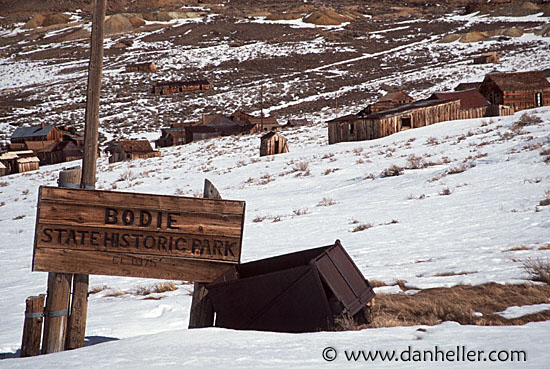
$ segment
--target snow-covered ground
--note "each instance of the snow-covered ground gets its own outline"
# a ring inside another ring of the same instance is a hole
[[[282,133],[289,138],[290,153],[259,158],[259,136],[225,137],[164,149],[161,158],[111,164],[104,158],[99,159],[97,188],[104,189],[200,197],[204,178],[208,178],[217,186],[224,198],[247,201],[242,262],[329,244],[338,238],[366,277],[390,283],[405,279],[408,287],[416,289],[462,284],[503,283],[530,283],[521,263],[528,258],[549,258],[550,207],[538,205],[550,188],[550,167],[539,152],[550,148],[550,107],[527,111],[544,121],[515,131],[511,128],[524,112],[508,117],[447,122],[395,134],[378,140],[328,145],[326,124],[299,128]],[[521,327],[471,327],[448,323],[418,331],[418,327],[371,329],[358,332],[329,332],[295,335],[213,329],[187,331],[191,285],[176,281],[178,290],[155,295],[159,300],[146,299],[138,293],[139,288],[154,285],[155,280],[91,276],[91,287],[103,291],[90,295],[87,334],[91,342],[119,339],[78,350],[36,358],[0,360],[0,367],[129,367],[158,365],[164,367],[234,366],[243,367],[311,367],[324,364],[322,354],[324,347],[335,347],[340,355],[332,365],[348,366],[343,350],[375,349],[387,350],[451,348],[461,344],[476,350],[528,350],[526,366],[540,369],[550,358],[546,345],[549,322],[531,323]],[[0,312],[0,353],[15,355],[20,345],[25,297],[45,292],[46,273],[30,272],[37,194],[39,185],[55,185],[59,170],[79,163],[73,162],[0,179],[0,232],[2,243],[0,250]],[[411,167],[411,155],[421,157],[427,168],[406,170],[399,176],[382,178],[381,172],[392,165]],[[372,224],[371,228],[353,233],[358,224]],[[464,367],[479,367],[479,363],[469,362]],[[428,364],[416,363],[417,368]]]

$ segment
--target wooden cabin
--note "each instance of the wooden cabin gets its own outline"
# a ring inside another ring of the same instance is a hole
[[[246,123],[255,125],[258,127],[251,132],[253,133],[265,131],[272,131],[277,130],[283,127],[277,120],[274,116],[262,117],[258,117],[245,113],[241,111],[237,111],[231,115],[230,119],[237,123]]]
[[[516,111],[550,105],[550,83],[540,71],[531,71],[527,72],[507,73],[488,73],[479,88],[480,93],[486,97],[492,105],[505,105],[511,107]]]
[[[468,119],[504,115],[509,115],[513,114],[512,109],[506,109],[506,107],[499,108],[491,105],[485,97],[478,91],[474,89],[470,90],[452,92],[438,92],[431,95],[427,100],[454,100],[459,99],[460,103],[460,109],[458,115],[458,119]]]
[[[288,152],[288,143],[286,138],[277,133],[273,132],[269,132],[261,137],[260,150],[260,156],[274,155],[277,154],[284,153]]]
[[[386,110],[391,109],[407,104],[412,103],[413,99],[407,94],[403,91],[394,91],[396,92],[391,92],[382,97],[375,103],[368,105],[364,110],[359,113],[362,115],[366,115]]]
[[[454,120],[458,119],[460,107],[460,101],[458,100],[424,100],[400,106],[400,107],[366,115],[350,115],[334,119],[328,122],[328,128],[329,144],[341,142],[358,141],[374,139],[384,137],[403,130],[421,127],[440,122]]]
[[[39,168],[39,164],[40,160],[35,156],[19,158],[17,158],[17,172],[20,173],[31,171],[40,169]]]
[[[181,145],[187,143],[185,140],[186,133],[185,132],[185,127],[179,128],[174,128],[165,128],[161,129],[161,137],[155,141],[156,147],[167,147]]]
[[[29,150],[19,151],[7,152],[0,155],[0,163],[5,167],[5,171],[6,175],[10,174],[28,172],[26,171],[37,170],[39,167],[39,159],[34,155],[33,151]]]
[[[153,93],[159,95],[165,95],[182,92],[192,91],[209,90],[211,86],[208,80],[197,80],[195,81],[186,81],[164,82],[160,82],[156,83],[153,87]]]
[[[54,125],[50,125],[42,123],[41,125],[26,127],[18,127],[12,134],[10,139],[12,143],[24,143],[27,141],[62,141],[63,136],[63,132],[55,127]]]
[[[125,70],[127,73],[130,72],[153,72],[157,71],[157,68],[154,62],[148,62],[146,63],[142,63],[132,64],[126,65]]]
[[[499,62],[499,57],[497,53],[498,52],[487,52],[475,57],[474,56],[473,63],[476,64],[500,63]]]
[[[71,161],[75,160],[79,160],[83,158],[83,153],[81,149],[71,141],[64,141],[62,142],[55,142],[54,144],[40,150],[33,150],[40,161],[40,165],[48,165]]]
[[[157,157],[161,157],[161,153],[158,151],[154,151],[148,140],[119,140],[111,145],[105,150],[111,154],[109,158],[110,163],[133,160],[136,159],[144,159]]]

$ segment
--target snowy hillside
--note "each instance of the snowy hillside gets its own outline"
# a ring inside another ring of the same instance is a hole
[[[549,258],[550,207],[538,204],[550,194],[550,154],[550,107],[526,111],[531,116],[526,125],[518,124],[524,111],[508,117],[447,122],[395,134],[378,140],[328,145],[326,125],[321,124],[282,132],[289,140],[290,153],[259,158],[259,135],[215,139],[164,149],[161,158],[111,164],[101,157],[98,166],[98,189],[200,197],[204,178],[210,179],[226,199],[243,200],[247,202],[242,261],[248,261],[333,243],[338,238],[368,279],[386,282],[377,292],[402,292],[394,283],[403,279],[410,290],[461,284],[474,285],[492,282],[507,284],[530,283],[522,263],[528,258]],[[20,346],[25,297],[46,292],[46,273],[30,273],[38,185],[55,185],[59,170],[78,164],[74,163],[44,167],[38,171],[0,178],[0,233],[2,237],[0,295],[0,354],[8,358],[0,361],[0,367],[129,367],[143,366],[180,367],[312,367],[323,364],[322,349],[331,346],[339,350],[338,364],[345,365],[343,349],[407,349],[407,345],[424,348],[465,346],[481,350],[498,349],[528,350],[527,367],[540,368],[550,357],[544,345],[550,325],[546,322],[510,327],[477,327],[446,323],[417,331],[418,327],[383,328],[351,332],[329,332],[295,335],[210,329],[187,331],[191,285],[176,280],[177,290],[144,296],[138,292],[158,282],[154,280],[91,276],[90,287],[94,291],[89,300],[87,335],[91,343],[120,339],[75,351],[25,359],[12,358]],[[393,165],[403,168],[401,175],[386,177],[383,173]],[[536,310],[549,309],[543,303]],[[464,367],[479,367],[474,362]]]

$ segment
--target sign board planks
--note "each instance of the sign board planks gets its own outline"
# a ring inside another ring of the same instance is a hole
[[[224,272],[232,264],[240,262],[245,205],[243,201],[218,200],[132,193],[60,188],[54,187],[41,187],[39,194],[33,260],[33,271],[96,274],[168,279],[176,279],[209,282]]]

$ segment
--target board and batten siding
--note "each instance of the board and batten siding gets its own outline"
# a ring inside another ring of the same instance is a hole
[[[433,106],[418,107],[400,112],[390,116],[383,116],[375,118],[370,118],[367,116],[360,118],[328,122],[329,145],[339,142],[359,141],[368,140],[384,137],[408,128],[403,127],[403,120],[410,120],[410,128],[416,128],[430,125],[435,123],[459,119],[460,100],[453,100]]]

